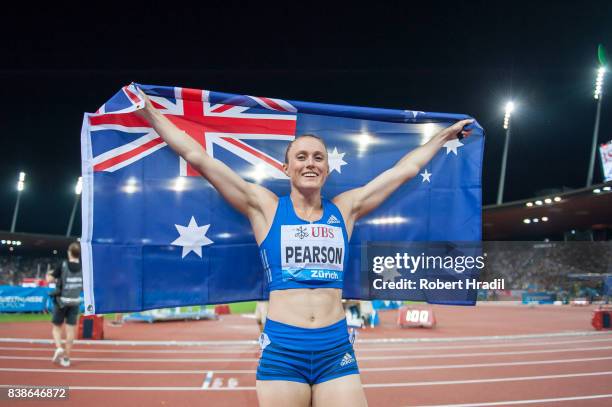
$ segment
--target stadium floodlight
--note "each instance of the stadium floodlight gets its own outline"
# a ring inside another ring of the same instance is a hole
[[[527,218],[525,218],[524,220],[523,218],[523,223],[528,224],[532,223],[531,222],[531,220]]]
[[[543,202],[541,200],[537,200],[536,202],[535,200],[535,204],[539,206],[543,205]]]
[[[595,99],[599,99],[601,97],[603,85],[604,76],[606,71],[606,67],[602,66],[598,69],[597,74],[595,86],[594,97]]]
[[[528,207],[532,207],[533,205],[533,203],[531,202],[527,202],[526,205]]]
[[[17,184],[17,198],[14,210],[11,226],[10,232],[14,234],[18,214],[19,210],[20,201],[20,197],[22,192],[25,188],[25,180],[26,176],[25,172],[20,172]]]
[[[547,217],[543,217],[540,219],[544,222],[546,222],[550,219]]]
[[[597,100],[597,104],[595,121],[593,134],[592,147],[586,185],[588,187],[592,186],[594,168],[596,157],[596,151],[599,128],[601,110],[601,106],[603,95],[603,84],[604,76],[606,72],[606,67],[602,65],[598,68],[597,75],[595,86],[594,98]]]
[[[76,195],[80,195],[82,192],[82,177],[79,177],[77,183],[75,187],[75,193]]]
[[[606,186],[602,188],[604,189],[603,190],[607,192],[611,191],[612,188],[610,186]]]
[[[511,115],[514,110],[515,106],[513,102],[509,101],[508,103],[507,101],[505,108],[504,124],[503,128],[507,130],[509,127]]]
[[[596,194],[597,194],[601,193],[601,189],[597,188],[592,191]]]
[[[552,199],[548,198],[547,198],[543,201],[547,204],[551,204],[552,203]]]
[[[561,201],[561,197],[557,196],[553,198],[554,202],[559,202]]]
[[[67,228],[66,235],[64,236],[69,237],[71,233],[78,204],[80,202],[82,191],[82,177],[79,177],[75,186],[74,190],[75,194],[75,198],[71,214]]]
[[[25,187],[25,178],[26,174],[24,172],[20,172],[19,177],[19,179],[17,185],[17,190],[22,192]]]
[[[502,161],[502,165],[498,190],[497,203],[499,206],[503,200],[503,196],[505,180],[506,169],[507,161],[508,149],[510,137],[510,124],[511,114],[514,110],[515,106],[514,102],[510,101],[505,104],[505,113],[503,126],[506,131],[506,134],[504,147]]]

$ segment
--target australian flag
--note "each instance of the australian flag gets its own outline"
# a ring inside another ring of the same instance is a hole
[[[230,207],[207,181],[171,150],[149,124],[134,113],[144,105],[132,83],[124,87],[96,112],[85,114],[82,129],[83,212],[82,251],[86,313],[123,312],[168,307],[267,299],[267,277],[259,259],[258,248],[247,219]],[[224,162],[245,179],[265,186],[280,196],[290,193],[289,181],[282,170],[286,146],[297,136],[307,132],[324,138],[329,154],[330,175],[322,192],[329,199],[346,190],[361,186],[394,164],[409,151],[425,143],[440,130],[468,116],[463,115],[311,103],[166,86],[138,85],[150,98],[154,106],[179,128],[199,142],[209,155]],[[483,130],[476,125],[470,138],[447,142],[419,175],[401,187],[379,208],[357,222],[350,244],[350,257],[344,280],[343,297],[365,300],[370,296],[367,285],[362,281],[360,248],[367,241],[479,241],[481,237],[481,171],[484,143]]]

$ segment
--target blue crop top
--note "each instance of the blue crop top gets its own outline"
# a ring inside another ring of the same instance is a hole
[[[259,247],[261,259],[267,278],[270,291],[299,288],[337,288],[342,289],[343,283],[344,268],[348,261],[348,237],[343,218],[338,208],[330,200],[322,199],[323,215],[318,221],[311,222],[298,218],[294,210],[292,202],[289,196],[279,197],[278,205],[273,222],[267,236]]]

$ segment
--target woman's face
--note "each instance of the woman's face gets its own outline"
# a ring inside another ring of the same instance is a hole
[[[329,168],[327,152],[325,146],[316,138],[304,136],[299,138],[292,144],[288,153],[288,163],[284,164],[285,172],[287,176],[291,179],[292,187],[296,187],[300,189],[320,189],[322,188],[329,173]]]

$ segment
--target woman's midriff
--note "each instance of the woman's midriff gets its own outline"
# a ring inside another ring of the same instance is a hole
[[[272,320],[290,325],[307,328],[318,328],[328,326],[333,324],[345,317],[341,300],[342,293],[340,289],[324,288],[318,289],[299,289],[277,290],[271,292],[269,305],[268,318]]]

